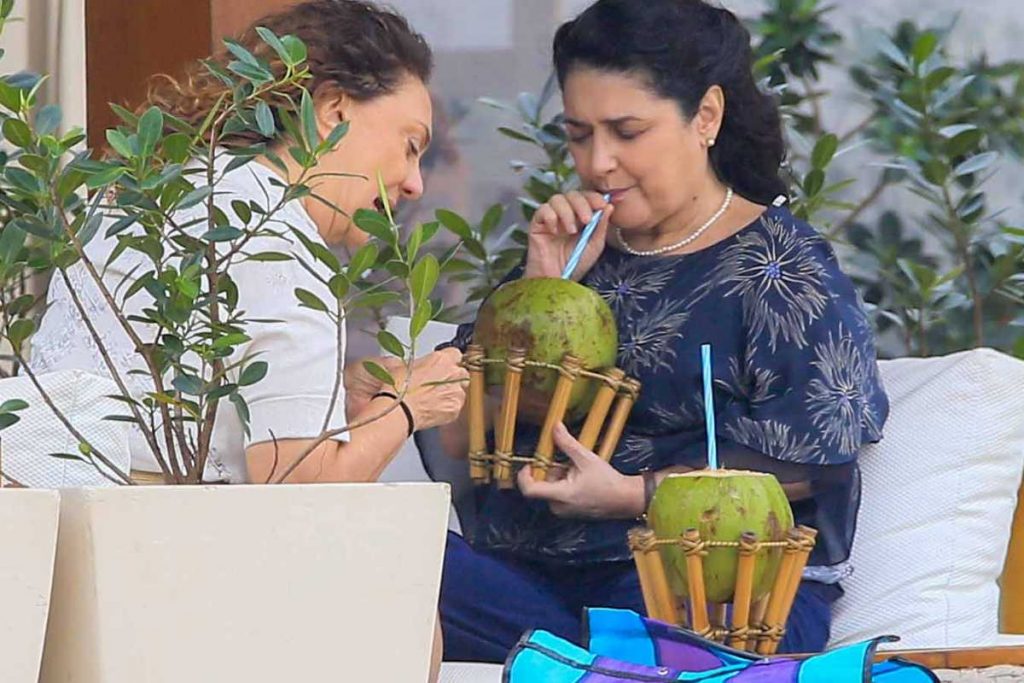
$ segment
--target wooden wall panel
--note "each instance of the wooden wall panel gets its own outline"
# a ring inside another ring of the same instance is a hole
[[[95,149],[105,144],[105,129],[117,123],[117,117],[110,111],[109,102],[135,107],[143,100],[148,80],[153,74],[177,72],[189,62],[209,55],[211,30],[210,0],[86,0],[87,118],[88,143]]]
[[[300,0],[212,0],[212,49],[217,50],[221,48],[220,38],[225,37],[234,37],[250,25],[260,18],[298,2]]]

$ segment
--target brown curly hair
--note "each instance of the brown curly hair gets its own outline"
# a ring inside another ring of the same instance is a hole
[[[293,35],[305,43],[308,53],[306,65],[312,77],[300,86],[315,94],[320,86],[333,86],[361,102],[393,91],[404,77],[413,76],[425,83],[429,80],[433,66],[432,52],[422,35],[412,30],[406,19],[395,11],[364,0],[308,0],[257,21],[238,37],[238,42],[257,57],[269,64],[275,77],[281,77],[287,69],[276,52],[261,39],[255,30],[257,26],[266,27],[278,36]],[[145,101],[139,108],[140,112],[154,105],[198,128],[221,96],[230,92],[226,84],[212,74],[200,63],[194,63],[178,78],[160,74],[152,81]],[[254,130],[222,134],[218,144],[233,148],[268,141]],[[301,100],[301,87],[279,89],[270,105],[288,107]],[[211,57],[210,61],[223,68],[234,58],[225,50]]]

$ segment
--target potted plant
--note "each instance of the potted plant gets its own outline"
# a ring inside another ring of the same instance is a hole
[[[183,681],[201,670],[205,680],[321,680],[336,673],[372,675],[384,653],[366,645],[372,634],[390,629],[394,609],[404,609],[400,632],[421,634],[406,641],[402,661],[389,665],[399,681],[425,674],[429,659],[448,507],[448,491],[440,485],[202,486],[214,427],[229,405],[246,429],[250,412],[240,389],[260,383],[274,359],[243,355],[252,319],[240,306],[230,267],[240,259],[269,262],[296,259],[315,273],[331,297],[295,288],[295,303],[329,318],[339,333],[349,314],[360,307],[401,300],[411,323],[407,344],[382,331],[379,343],[411,367],[417,337],[438,310],[430,299],[443,264],[425,248],[440,226],[418,225],[403,240],[384,196],[384,214],[360,210],[354,220],[376,239],[343,262],[326,247],[272,221],[287,201],[312,195],[317,160],[346,134],[344,123],[320,139],[308,91],[296,101],[285,92],[309,79],[303,42],[259,28],[260,37],[284,66],[282,71],[239,44],[226,41],[234,59],[224,68],[209,60],[204,67],[230,89],[201,125],[192,125],[153,106],[139,115],[117,107],[122,124],[107,132],[108,151],[82,150],[82,130],[60,131],[60,108],[36,105],[41,79],[22,75],[0,79],[0,128],[10,153],[0,159],[0,199],[7,217],[0,233],[0,341],[53,413],[54,427],[75,434],[79,451],[53,455],[88,462],[115,487],[63,491],[53,596],[42,673],[42,681]],[[30,344],[45,298],[18,287],[26,277],[42,273],[64,282],[115,384],[122,412],[107,419],[128,422],[141,434],[170,487],[140,487],[52,401],[29,360]],[[291,145],[287,151],[304,172],[294,183],[279,182],[283,197],[271,207],[235,202],[230,215],[213,202],[221,178],[214,164],[237,168],[261,156],[281,167],[284,163],[265,143],[225,150],[217,137],[225,131],[253,130],[269,138],[276,120],[283,124]],[[112,358],[68,276],[74,267],[96,288],[131,341],[152,391],[139,396]],[[140,262],[132,284],[111,290],[85,248],[102,227],[117,243],[110,262],[130,254]],[[363,424],[397,409],[409,382],[397,383],[383,366],[367,362],[367,369],[399,397]],[[190,207],[205,207],[202,220],[179,226],[172,217]],[[258,236],[280,239],[281,251],[253,251],[249,247]],[[352,422],[343,429],[323,429],[302,457],[318,444],[360,425]],[[8,17],[14,2],[2,0],[0,22]],[[343,380],[339,347],[335,397]],[[143,339],[136,322],[160,333]],[[113,212],[120,218],[112,225],[102,219]],[[0,510],[12,499],[0,491]],[[362,619],[338,620],[352,611]]]

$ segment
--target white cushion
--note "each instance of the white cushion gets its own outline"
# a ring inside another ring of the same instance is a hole
[[[2,432],[4,472],[16,481],[33,488],[54,488],[114,485],[90,463],[52,457],[53,453],[79,454],[79,442],[54,415],[27,376],[0,380],[0,400],[19,398],[29,403],[29,408],[19,412],[20,421]],[[76,370],[39,374],[40,382],[54,403],[93,447],[127,474],[130,467],[129,435],[130,427],[128,423],[106,420],[106,416],[127,414],[127,405],[108,397],[120,393],[112,380]]]
[[[938,358],[885,361],[879,365],[893,407],[882,441],[862,452],[863,495],[852,559],[855,574],[843,584],[847,594],[835,606],[831,645],[845,644],[888,633],[901,636],[900,648],[937,648],[990,645],[998,642],[999,589],[997,583],[1002,571],[1024,463],[1024,363],[992,350],[981,349]]]

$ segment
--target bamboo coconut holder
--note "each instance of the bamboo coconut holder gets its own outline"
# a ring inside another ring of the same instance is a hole
[[[510,349],[506,359],[488,359],[481,345],[469,345],[462,362],[469,372],[470,380],[467,403],[469,420],[469,458],[471,479],[478,485],[494,483],[500,488],[512,488],[515,465],[529,466],[535,479],[544,479],[550,469],[564,466],[554,461],[553,429],[565,416],[573,388],[578,381],[595,380],[601,383],[577,438],[583,446],[595,452],[606,461],[610,460],[621,437],[629,414],[639,395],[640,383],[626,376],[622,369],[612,368],[599,373],[582,369],[579,359],[567,354],[559,365],[528,360],[524,349]],[[531,454],[516,453],[514,448],[522,375],[527,368],[544,368],[558,372],[559,376],[544,417],[536,450]],[[501,365],[504,369],[502,400],[495,419],[494,450],[489,452],[486,431],[486,398],[485,369],[486,365]]]
[[[659,539],[649,527],[634,528],[629,535],[629,543],[637,568],[646,609],[651,618],[688,628],[700,636],[740,649],[767,655],[775,653],[785,633],[785,626],[817,534],[815,530],[803,525],[789,530],[784,541],[760,542],[753,533],[745,533],[738,542],[702,540],[698,529],[688,529],[681,538]],[[703,568],[703,559],[711,547],[733,547],[738,549],[737,579],[732,603],[726,604],[710,603],[706,597]],[[768,595],[754,603],[753,596],[755,570],[768,548],[782,548],[783,555],[780,567]],[[673,594],[668,577],[668,568],[659,549],[668,545],[678,545],[686,555],[688,598]]]

